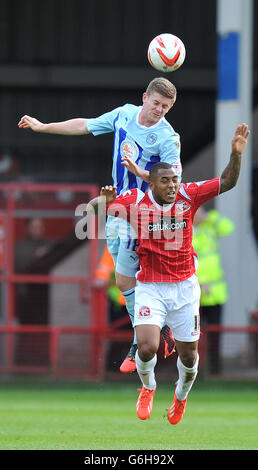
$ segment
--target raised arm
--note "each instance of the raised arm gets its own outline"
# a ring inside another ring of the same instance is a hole
[[[61,122],[47,123],[43,123],[31,116],[26,115],[21,118],[18,124],[19,128],[27,129],[31,129],[35,132],[44,133],[54,134],[69,135],[80,135],[89,134],[87,126],[87,120],[84,118],[77,118]]]
[[[220,194],[229,190],[233,188],[237,183],[240,172],[242,155],[245,149],[247,144],[250,131],[247,124],[243,123],[243,124],[237,126],[232,142],[232,149],[229,162],[227,166],[224,170],[221,175],[220,182]]]

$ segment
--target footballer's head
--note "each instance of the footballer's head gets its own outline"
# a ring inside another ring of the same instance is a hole
[[[157,93],[162,96],[171,100],[172,104],[174,104],[176,100],[177,92],[176,87],[167,79],[163,77],[155,77],[149,84],[146,90],[146,94],[150,97],[153,93]]]
[[[175,86],[168,80],[162,77],[157,77],[150,82],[147,88],[145,93],[143,93],[143,104],[142,109],[139,116],[139,123],[144,125],[148,127],[153,125],[160,121],[169,111],[173,106],[176,100],[176,96],[177,92]]]
[[[157,203],[161,205],[174,203],[175,201],[179,186],[179,182],[178,177],[173,167],[169,163],[163,162],[159,162],[152,166],[150,170],[149,177],[149,186],[152,191],[154,198]]]

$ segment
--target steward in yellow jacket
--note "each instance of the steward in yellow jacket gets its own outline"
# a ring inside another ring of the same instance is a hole
[[[201,206],[198,210],[195,216],[193,230],[193,246],[197,254],[199,266],[197,272],[201,289],[201,298],[200,302],[201,306],[224,304],[228,297],[227,284],[225,280],[224,275],[219,248],[219,239],[232,233],[234,229],[234,223],[229,219],[221,215],[215,210],[205,211]]]

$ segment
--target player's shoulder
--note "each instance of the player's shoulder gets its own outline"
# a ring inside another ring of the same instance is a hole
[[[144,198],[145,194],[145,193],[138,188],[133,188],[122,192],[119,196],[120,201],[123,201],[127,203],[131,203],[136,205]]]
[[[178,132],[176,132],[169,122],[164,118],[163,117],[159,130],[160,145],[162,150],[165,152],[170,152],[172,148],[173,149],[180,152],[180,146],[181,148],[180,140],[180,136]]]
[[[178,197],[182,197],[188,200],[192,200],[192,197],[195,195],[198,188],[198,183],[194,182],[189,182],[185,183],[180,183],[178,191]]]
[[[120,112],[126,114],[133,114],[137,112],[138,112],[139,106],[133,105],[135,104],[125,103],[120,108]]]
[[[180,140],[180,136],[178,132],[176,132],[174,128],[172,126],[167,120],[164,116],[160,123],[160,127],[164,133],[165,134],[173,140],[174,139]]]
[[[180,194],[184,197],[188,199],[192,199],[197,193],[202,192],[207,192],[215,190],[219,187],[220,178],[214,178],[212,179],[182,183],[180,184],[178,192]]]

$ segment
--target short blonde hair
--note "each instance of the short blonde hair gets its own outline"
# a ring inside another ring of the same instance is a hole
[[[152,80],[149,84],[146,90],[147,95],[151,95],[152,93],[156,92],[160,94],[165,97],[169,98],[173,100],[173,104],[176,100],[177,92],[176,88],[170,81],[165,78],[161,77],[157,77]]]

